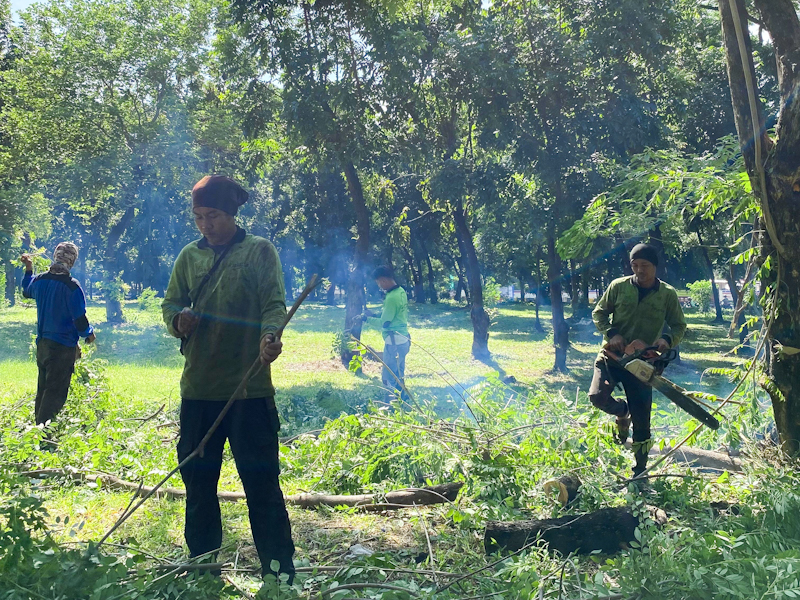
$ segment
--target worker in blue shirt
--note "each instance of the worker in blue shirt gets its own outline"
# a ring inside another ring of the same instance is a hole
[[[25,254],[20,258],[26,269],[22,283],[23,295],[36,300],[38,317],[36,342],[37,348],[38,384],[35,402],[35,420],[37,424],[45,424],[58,414],[66,402],[76,358],[79,354],[78,341],[83,336],[89,344],[95,340],[95,335],[86,315],[85,296],[78,282],[69,274],[78,256],[78,247],[70,242],[61,242],[55,249],[49,270],[34,277],[31,257]]]

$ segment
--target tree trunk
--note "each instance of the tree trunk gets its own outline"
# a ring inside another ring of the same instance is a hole
[[[5,297],[9,304],[9,306],[14,306],[16,298],[16,269],[10,260],[5,263]]]
[[[566,362],[567,356],[567,350],[569,346],[568,326],[564,318],[564,313],[561,283],[561,260],[556,251],[554,225],[550,224],[547,241],[548,251],[548,274],[552,312],[552,322],[555,352],[554,372],[568,373]]]
[[[427,273],[429,289],[428,292],[431,304],[438,304],[438,297],[435,285],[435,278],[431,258],[424,240],[421,245],[427,268]]]
[[[346,317],[344,331],[347,338],[351,335],[357,339],[360,338],[363,323],[361,317],[365,304],[364,273],[367,263],[369,247],[370,225],[369,213],[366,205],[362,186],[356,168],[352,162],[347,161],[344,165],[344,170],[348,188],[355,209],[357,237],[354,254],[353,267],[348,278],[346,298]],[[349,365],[353,352],[347,349],[347,345],[343,345],[342,352],[342,361],[344,365]]]
[[[408,278],[412,284],[411,294],[414,301],[418,303],[420,302],[418,295],[418,291],[421,285],[419,276],[415,268],[412,255],[406,248],[403,248],[408,270],[410,277]]]
[[[466,281],[465,280],[465,269],[463,265],[463,255],[464,257],[463,245],[460,239],[460,236],[458,236],[461,255],[455,259],[455,264],[458,281],[458,285],[456,293],[456,301],[461,302],[461,291],[463,291],[466,302],[470,303],[469,289]]]
[[[730,262],[728,272],[727,270],[725,274],[725,278],[728,284],[732,299],[732,302],[735,307],[738,303],[738,298],[739,294],[736,282],[735,265]]]
[[[415,285],[415,301],[418,303],[425,303],[426,299],[426,295],[424,285],[423,272],[420,259],[418,258],[416,261],[416,276],[417,274]]]
[[[800,195],[800,163],[796,160],[800,153],[800,103],[796,99],[800,86],[800,21],[792,0],[754,0],[772,40],[778,65],[782,108],[776,130],[777,141],[773,144],[764,131],[760,102],[751,103],[746,81],[757,81],[753,64],[744,0],[735,0],[734,4],[745,42],[745,57],[742,61],[736,28],[737,23],[728,0],[719,0],[732,100],[738,136],[754,192],[760,200],[766,233],[762,240],[762,256],[772,255],[770,281],[762,281],[762,291],[769,283],[773,284],[772,296],[765,311],[765,320],[773,322],[767,333],[769,392],[783,449],[792,456],[800,450],[800,354],[795,352],[800,346],[800,279],[800,223],[797,214],[797,206]],[[758,148],[762,150],[763,167],[757,163]],[[758,132],[759,147],[753,143],[754,130]]]
[[[569,259],[570,304],[574,315],[580,304],[579,287],[579,282],[580,276],[574,259]]]
[[[122,323],[124,320],[121,301],[117,296],[118,292],[113,289],[114,282],[118,273],[117,264],[117,247],[121,237],[135,216],[135,208],[129,206],[121,218],[109,231],[103,264],[104,268],[104,280],[107,288],[105,293],[106,313],[106,320],[110,323]]]
[[[581,306],[588,310],[589,306],[590,276],[589,265],[582,265],[581,282]]]
[[[523,306],[526,302],[525,298],[526,290],[524,274],[520,274],[518,279],[520,288],[520,301]],[[513,297],[512,300],[513,302]]]
[[[542,290],[542,273],[541,275],[542,250],[541,246],[538,245],[536,255],[536,283],[537,285],[535,303],[535,329],[539,332],[543,332],[544,329],[541,323],[539,311],[541,302]]]
[[[696,233],[700,244],[700,250],[709,272],[712,294],[712,298],[714,303],[716,315],[713,323],[724,323],[719,293],[716,283],[713,263],[710,258],[707,248],[704,243],[699,228]]]
[[[466,254],[467,279],[469,286],[469,294],[471,302],[471,310],[470,314],[473,326],[473,334],[472,355],[479,360],[488,360],[490,356],[488,345],[490,319],[484,308],[481,275],[480,268],[471,233],[468,226],[462,200],[460,198],[454,210],[454,217],[457,233]]]

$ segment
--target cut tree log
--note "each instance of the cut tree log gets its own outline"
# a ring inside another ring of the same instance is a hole
[[[635,539],[634,532],[640,521],[625,507],[618,508],[607,508],[581,515],[573,515],[550,519],[505,522],[491,521],[487,523],[484,544],[487,554],[499,551],[510,552],[517,551],[529,545],[546,545],[551,552],[558,552],[565,556],[572,553],[587,554],[597,551],[607,554],[613,554],[626,547]],[[651,517],[659,524],[665,524],[667,517],[663,510],[650,506]]]
[[[549,480],[543,484],[544,491],[547,495],[554,496],[557,492],[557,500],[563,507],[577,499],[582,482],[576,475],[568,474],[558,478]]]
[[[731,456],[726,453],[710,451],[698,448],[686,447],[681,447],[672,455],[672,459],[676,462],[697,468],[713,469],[720,471],[738,472],[742,470],[742,461],[740,458]],[[666,445],[662,451],[656,446],[648,453],[652,456],[660,456],[668,454],[672,449]]]
[[[412,506],[441,504],[454,501],[463,485],[460,481],[442,484],[423,488],[412,488],[388,492],[384,495],[374,494],[345,495],[309,494],[304,493],[285,496],[285,503],[307,509],[311,509],[323,506],[346,506],[368,511],[377,511],[398,509]],[[152,487],[139,485],[108,474],[91,474],[72,468],[63,469],[43,469],[20,473],[30,477],[44,477],[53,476],[68,477],[75,481],[86,482],[111,489],[134,492],[139,498],[151,493]],[[186,490],[178,488],[160,488],[154,495],[161,498],[182,499],[186,497]],[[243,492],[219,491],[217,495],[220,501],[234,502],[247,499]]]

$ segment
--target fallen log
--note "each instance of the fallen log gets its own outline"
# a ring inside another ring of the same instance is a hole
[[[698,448],[688,447],[681,447],[672,455],[672,459],[678,463],[697,468],[711,469],[721,471],[737,472],[742,470],[742,459],[730,456],[726,453],[710,451]],[[662,456],[671,452],[671,448],[666,445],[662,451],[655,447],[648,453],[652,456]]]
[[[587,554],[598,551],[608,554],[616,553],[634,539],[634,531],[638,525],[638,520],[627,508],[607,508],[582,515],[574,515],[551,519],[515,521],[509,522],[489,521],[486,527],[484,545],[487,554],[499,551],[511,552],[519,550],[528,545],[542,544],[548,546],[549,550],[566,556],[572,553]]]
[[[411,488],[389,492],[384,495],[374,494],[346,495],[308,494],[304,493],[285,496],[285,503],[307,509],[311,509],[323,506],[346,506],[368,511],[392,510],[417,505],[430,505],[453,502],[464,483],[458,482],[451,482],[423,488]],[[87,482],[111,489],[134,492],[137,497],[144,497],[152,492],[152,486],[141,486],[109,474],[91,474],[72,468],[63,469],[45,469],[22,472],[25,476],[34,477],[63,476],[79,482]],[[183,499],[186,495],[186,490],[180,488],[162,487],[152,494],[160,498]],[[244,492],[219,491],[217,495],[220,501],[234,502],[247,499]]]

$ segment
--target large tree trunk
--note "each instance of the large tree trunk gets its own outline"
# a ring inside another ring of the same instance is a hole
[[[352,162],[347,161],[344,165],[344,171],[349,192],[355,209],[357,237],[354,254],[353,267],[348,278],[346,298],[346,318],[344,330],[346,337],[352,336],[359,340],[363,323],[361,317],[365,304],[364,273],[367,263],[369,247],[370,225],[369,213],[366,205],[362,186],[356,168]],[[352,352],[347,349],[347,345],[343,345],[342,352],[342,362],[347,366],[352,358]]]
[[[724,323],[718,287],[717,288],[713,263],[710,258],[710,256],[701,236],[699,229],[698,228],[697,235],[700,246],[700,250],[709,272],[712,294],[712,298],[714,303],[716,315],[713,323]]]
[[[105,296],[106,310],[106,320],[110,323],[122,323],[124,319],[122,311],[122,305],[114,286],[114,282],[118,273],[117,256],[117,247],[121,237],[135,216],[135,208],[129,206],[119,221],[109,231],[103,263],[104,271],[104,280],[106,288]]]
[[[460,243],[466,255],[467,278],[470,292],[471,308],[470,314],[473,326],[473,334],[472,355],[479,360],[488,360],[490,356],[488,345],[490,319],[483,306],[483,299],[481,275],[477,254],[466,219],[463,203],[460,198],[454,211],[454,218]]]
[[[568,371],[566,363],[567,355],[567,350],[569,346],[568,326],[564,317],[564,312],[561,283],[561,260],[556,251],[554,226],[550,224],[547,241],[548,251],[548,274],[552,312],[552,322],[555,352],[554,371],[564,373]]]
[[[10,260],[5,263],[5,297],[9,304],[9,306],[14,306],[16,298],[16,269]]]
[[[800,93],[800,20],[792,0],[754,0],[774,45],[778,66],[782,108],[776,130],[777,140],[774,145],[764,132],[760,102],[751,100],[747,81],[756,82],[744,0],[733,0],[736,13],[731,12],[730,0],[719,0],[734,114],[740,144],[754,191],[760,199],[767,235],[762,237],[763,255],[772,254],[772,282],[762,282],[762,290],[769,283],[775,284],[772,299],[765,311],[765,318],[768,322],[774,318],[767,334],[769,358],[768,365],[769,391],[783,448],[787,453],[796,454],[800,448],[800,354],[796,353],[800,345],[800,281],[800,221],[797,210],[800,186],[800,103],[797,98]],[[737,14],[739,31],[743,32],[745,47],[743,61],[737,34]],[[758,162],[758,150],[762,152],[763,167]],[[753,121],[758,135],[755,145]],[[755,84],[751,82],[750,89],[756,93]]]

